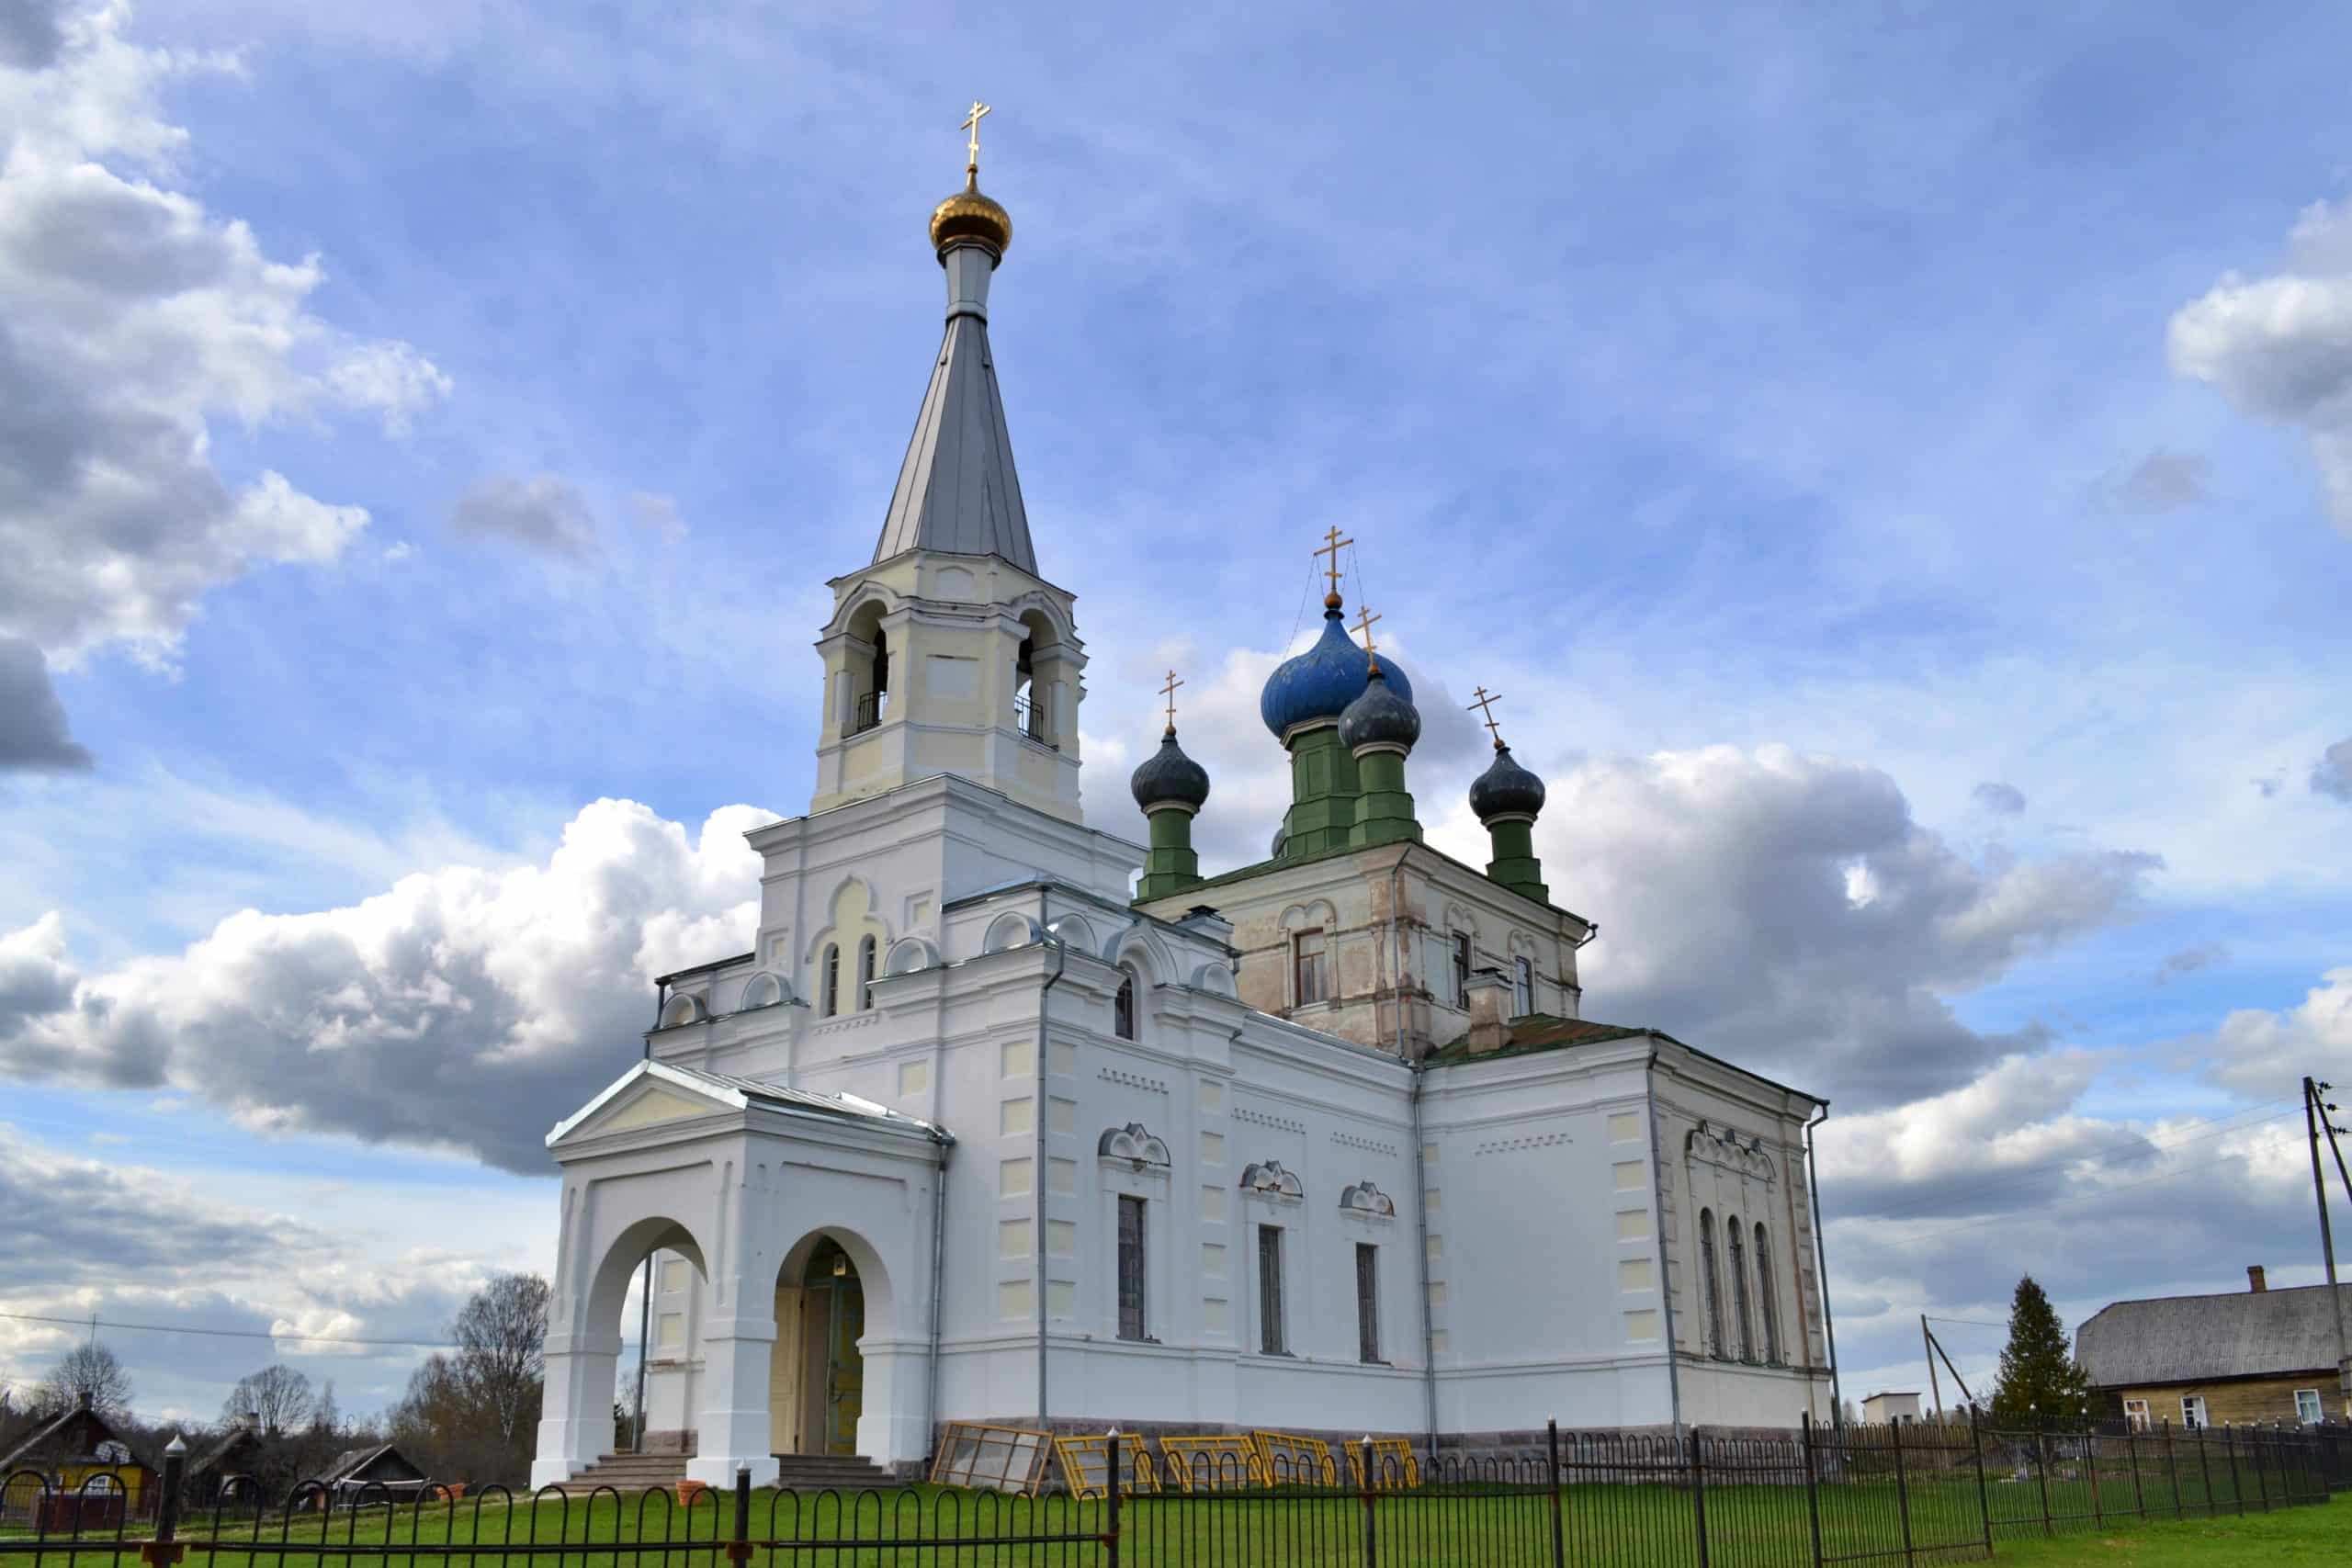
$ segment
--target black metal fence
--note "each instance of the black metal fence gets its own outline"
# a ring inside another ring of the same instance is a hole
[[[182,1457],[169,1457],[153,1522],[67,1505],[105,1486],[66,1490],[28,1472],[0,1479],[0,1568],[162,1568],[178,1562],[251,1568],[715,1568],[717,1563],[1125,1564],[1145,1568],[1272,1563],[1360,1568],[1426,1563],[1791,1568],[1977,1561],[2015,1537],[2101,1529],[2121,1521],[2250,1514],[2319,1501],[2352,1483],[2352,1430],[2107,1428],[2023,1432],[1953,1424],[1827,1428],[1759,1437],[1547,1433],[1542,1450],[1513,1460],[1464,1461],[1365,1448],[1334,1460],[1298,1450],[1199,1456],[1181,1469],[1132,1438],[1114,1438],[1088,1495],[1022,1496],[929,1487],[800,1493],[753,1490],[745,1473],[731,1493],[518,1493],[429,1485],[413,1497],[305,1483],[273,1505],[244,1485],[198,1509],[182,1506]]]

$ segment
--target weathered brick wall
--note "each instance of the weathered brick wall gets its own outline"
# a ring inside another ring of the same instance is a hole
[[[2205,1382],[2120,1388],[2110,1391],[2119,1401],[2139,1398],[2147,1400],[2151,1422],[2169,1421],[2176,1427],[2182,1425],[2181,1400],[2188,1395],[2203,1395],[2210,1422],[2214,1425],[2268,1425],[2275,1422],[2294,1423],[2297,1418],[2295,1390],[2317,1389],[2328,1411],[2340,1417],[2343,1412],[2342,1396],[2335,1392],[2335,1375],[2323,1370],[2283,1378],[2228,1380]]]

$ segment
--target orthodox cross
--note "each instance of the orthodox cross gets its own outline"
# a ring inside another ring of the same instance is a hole
[[[1491,711],[1493,705],[1500,699],[1500,694],[1489,694],[1481,683],[1476,688],[1476,701],[1466,706],[1470,709],[1481,711],[1486,727],[1489,728],[1495,747],[1498,750],[1503,749],[1503,743],[1500,739],[1498,722],[1493,719]]]
[[[1385,617],[1371,611],[1367,605],[1363,605],[1354,629],[1362,636],[1364,649],[1370,663],[1376,668],[1377,661],[1375,657],[1376,646],[1371,629],[1372,625]]]
[[[1168,672],[1167,682],[1159,691],[1167,700],[1167,726],[1169,733],[1173,734],[1175,728],[1174,720],[1174,691],[1186,682],[1180,679],[1171,668]]]
[[[1342,573],[1337,565],[1339,550],[1353,545],[1354,540],[1342,536],[1340,530],[1334,526],[1327,531],[1327,543],[1313,552],[1317,557],[1330,556],[1330,566],[1323,571],[1329,581],[1329,592],[1335,599],[1338,592],[1338,582]]]
[[[968,160],[970,167],[976,171],[979,152],[979,120],[993,111],[991,107],[975,98],[967,117],[959,128],[969,130],[968,148]]]

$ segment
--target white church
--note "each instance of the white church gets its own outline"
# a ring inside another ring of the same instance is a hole
[[[1598,927],[1553,901],[1532,844],[1544,786],[1502,747],[1470,795],[1495,856],[1479,869],[1424,844],[1405,775],[1420,725],[1407,671],[1351,640],[1334,569],[1321,638],[1269,679],[1261,714],[1291,761],[1294,797],[1265,861],[1204,879],[1189,840],[1211,782],[1169,730],[1114,807],[1080,807],[1084,652],[1071,592],[1045,576],[1024,511],[987,333],[989,288],[1012,237],[1006,210],[978,190],[975,167],[929,223],[947,287],[945,332],[873,558],[831,581],[835,610],[816,638],[826,686],[809,810],[748,835],[763,863],[755,947],[662,978],[643,1058],[548,1135],[563,1178],[536,1485],[571,1480],[614,1450],[624,1298],[649,1258],[643,1450],[680,1455],[693,1479],[774,1483],[791,1456],[857,1456],[908,1474],[949,1421],[1057,1429],[1374,1435],[1475,1452],[1513,1445],[1554,1417],[1568,1428],[1786,1427],[1831,1409],[1807,1131],[1827,1104],[1652,1030],[1584,1020],[1577,957]]]

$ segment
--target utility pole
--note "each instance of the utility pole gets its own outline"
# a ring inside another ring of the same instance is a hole
[[[2325,1115],[2336,1108],[2321,1100],[2321,1091],[2329,1087],[2306,1075],[2302,1082],[2314,1188],[2318,1208],[2328,1296],[2333,1313],[2340,1397],[2352,1397],[2352,1350],[2347,1349],[2344,1303],[2338,1285],[2328,1205],[2319,1145],[2321,1127],[2326,1125],[2330,1145],[2341,1165],[2341,1152],[2335,1147],[2335,1129]]]
[[[1938,1425],[1941,1426],[1943,1416],[1939,1380],[1935,1361],[1935,1347],[1926,1314],[1921,1313],[1920,1319],[1923,1340],[1923,1352],[1926,1358],[1930,1378],[1932,1405]]]

